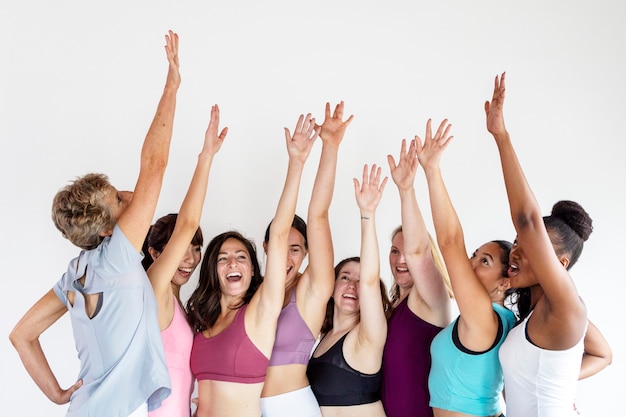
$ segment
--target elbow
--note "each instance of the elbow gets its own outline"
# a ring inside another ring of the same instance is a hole
[[[159,173],[164,173],[168,163],[168,158],[167,154],[158,156],[156,155],[152,155],[142,160],[142,169],[150,172]]]
[[[9,339],[14,348],[19,351],[21,346],[23,346],[27,341],[27,339],[18,324],[11,332],[9,335]]]

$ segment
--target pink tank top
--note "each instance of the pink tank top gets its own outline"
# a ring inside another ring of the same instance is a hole
[[[314,345],[316,340],[308,326],[303,319],[298,310],[296,302],[296,290],[294,289],[291,296],[290,301],[282,310],[278,319],[277,326],[277,332],[275,341],[269,364],[271,366],[298,364],[307,365]]]
[[[211,380],[242,383],[248,384],[264,382],[269,359],[252,343],[245,331],[245,311],[248,305],[245,305],[238,310],[232,323],[218,335],[207,338],[200,332],[195,335],[191,355],[191,368],[194,376],[199,380]]]
[[[165,329],[161,333],[171,385],[171,395],[164,400],[159,408],[149,412],[149,417],[189,417],[191,413],[190,405],[193,388],[193,376],[190,366],[190,359],[194,335],[183,311],[174,295],[174,314],[170,325]]]

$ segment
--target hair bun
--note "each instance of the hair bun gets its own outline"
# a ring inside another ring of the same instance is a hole
[[[583,208],[581,205],[573,201],[565,200],[561,200],[554,204],[551,215],[560,219],[569,226],[586,242],[593,230],[592,220],[588,213]]]

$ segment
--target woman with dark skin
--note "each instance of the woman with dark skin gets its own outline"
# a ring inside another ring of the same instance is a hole
[[[515,314],[503,306],[510,284],[507,273],[511,242],[493,241],[480,246],[468,260],[463,230],[444,183],[439,162],[442,154],[452,139],[449,133],[451,126],[444,120],[433,136],[431,132],[431,120],[428,120],[424,142],[418,136],[412,141],[410,154],[416,156],[424,170],[428,184],[432,214],[438,242],[449,274],[460,313],[459,317],[436,336],[431,345],[432,366],[429,378],[430,404],[436,417],[487,416],[501,416],[500,397],[503,386],[503,377],[498,355],[498,351],[507,334],[515,323]]]
[[[551,216],[542,217],[539,206],[526,179],[505,126],[502,112],[505,95],[505,74],[495,78],[492,100],[484,103],[488,130],[494,137],[499,153],[513,222],[517,235],[510,257],[509,274],[512,288],[528,289],[529,298],[525,309],[520,310],[521,323],[511,331],[500,350],[500,357],[504,371],[507,411],[508,417],[556,416],[575,415],[573,407],[577,381],[581,371],[581,360],[584,350],[584,339],[588,324],[586,308],[568,271],[576,263],[583,249],[583,245],[593,230],[591,218],[578,203],[570,201],[561,201],[554,204]]]

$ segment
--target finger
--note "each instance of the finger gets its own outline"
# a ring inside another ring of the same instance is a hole
[[[222,142],[226,138],[228,131],[228,127],[224,127],[221,132],[219,136],[219,138]]]
[[[369,183],[372,184],[378,183],[377,182],[377,175],[379,175],[380,168],[379,170],[379,167],[378,169],[376,164],[373,164],[371,168],[369,179]]]
[[[381,194],[383,192],[386,185],[388,181],[388,176],[385,176],[381,184],[378,189],[378,190]]]
[[[426,141],[430,140],[432,139],[431,120],[432,119],[428,119],[426,127],[425,140]]]
[[[312,127],[312,125],[311,127],[312,121],[314,126],[315,119],[313,119],[311,113],[307,113],[307,114],[304,118],[300,132],[307,133],[305,134],[310,135]]]
[[[374,179],[373,183],[377,185],[379,183],[382,170],[381,166],[376,168],[375,173],[373,169]]]
[[[400,159],[404,158],[406,154],[406,139],[403,139],[401,143]]]
[[[490,107],[490,103],[489,101],[485,101],[484,106],[484,107],[485,112],[488,116]]]
[[[360,186],[359,181],[355,178],[353,178],[353,184],[356,197],[357,196],[360,194]]]
[[[351,115],[344,123],[345,126],[348,126],[352,121],[354,117],[354,115]]]
[[[363,168],[362,179],[363,186],[365,186],[366,183],[368,179],[367,180],[368,170],[368,166],[366,163]]]
[[[341,121],[343,118],[344,103],[342,100],[336,107],[334,113],[334,117],[339,118]]]
[[[325,109],[325,118],[326,120],[330,118],[331,116],[330,107],[330,103],[328,102],[326,102]]]
[[[452,125],[450,124],[449,123],[446,127],[442,137],[444,140],[444,142],[448,140],[449,139],[449,135]]]
[[[416,139],[412,139],[410,143],[408,155],[411,159],[415,159],[417,157],[416,150]]]
[[[444,119],[440,124],[436,132],[435,136],[436,140],[440,139],[446,125],[448,121],[448,119]]]
[[[390,171],[394,171],[396,167],[395,161],[392,155],[387,155],[387,159],[390,169]]]
[[[286,141],[288,142],[291,141],[291,135],[289,130],[286,126],[284,129]]]
[[[304,115],[302,114],[300,114],[294,131],[294,135],[301,131],[302,126],[304,121]]]
[[[316,122],[315,118],[312,118],[308,120],[307,136],[312,139],[314,137],[315,137],[317,131],[316,128]]]

